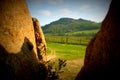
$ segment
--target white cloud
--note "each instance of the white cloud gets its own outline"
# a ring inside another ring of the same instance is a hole
[[[48,3],[53,4],[59,4],[64,3],[64,0],[48,0]]]
[[[48,10],[44,10],[40,11],[41,14],[46,16],[50,16],[51,14],[52,13]]]
[[[87,8],[87,10],[93,7],[90,5],[85,4],[87,5],[81,5],[80,8],[82,10],[86,10]]]

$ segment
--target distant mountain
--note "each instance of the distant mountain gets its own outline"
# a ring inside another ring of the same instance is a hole
[[[97,23],[89,20],[81,19],[82,18],[78,19],[66,18],[60,18],[60,19],[51,23],[44,26],[42,26],[43,31],[45,34],[60,35],[65,35],[66,33],[75,32],[87,30],[94,30],[99,29],[101,23]]]

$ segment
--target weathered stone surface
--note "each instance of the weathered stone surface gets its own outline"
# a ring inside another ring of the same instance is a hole
[[[77,74],[76,80],[118,80],[120,79],[119,75],[120,69],[120,38],[120,21],[119,23],[120,16],[120,12],[118,11],[120,6],[118,1],[112,0],[109,10],[103,22],[100,30],[93,39],[92,39],[87,47],[85,57],[84,64],[81,70],[78,75]]]
[[[46,61],[46,43],[44,35],[41,27],[39,22],[36,18],[32,18],[33,23],[34,27],[35,32],[34,30],[35,33],[35,38],[36,40],[37,50],[38,57],[41,61],[41,59],[44,61]]]
[[[0,3],[0,43],[8,52],[13,53],[13,54],[18,52],[20,51],[22,50],[20,50],[24,41],[25,36],[26,37],[31,41],[34,46],[34,50],[37,55],[36,50],[36,48],[35,37],[33,33],[34,33],[34,28],[32,23],[32,19],[30,15],[29,11],[26,4],[25,5],[25,0],[1,0]]]
[[[0,76],[0,80],[46,80],[47,78],[47,69],[44,63],[42,63],[39,61],[37,52],[35,34],[32,19],[32,18],[27,7],[25,0],[1,0],[0,3],[0,71],[1,75]]]

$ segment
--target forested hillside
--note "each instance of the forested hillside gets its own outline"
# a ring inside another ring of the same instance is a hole
[[[81,35],[81,32],[78,31],[84,31],[88,30],[86,31],[91,30],[98,30],[101,24],[102,23],[97,23],[89,20],[81,19],[82,18],[78,19],[66,18],[62,18],[58,20],[44,26],[42,26],[43,31],[45,34],[56,35],[67,35],[65,34],[70,35]],[[77,34],[72,34],[75,33]]]

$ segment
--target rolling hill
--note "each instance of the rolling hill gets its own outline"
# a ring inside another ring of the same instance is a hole
[[[44,26],[42,26],[42,27],[44,34],[55,35],[80,35],[82,33],[83,35],[85,31],[88,31],[89,33],[89,29],[91,31],[97,31],[100,27],[101,23],[97,23],[89,20],[81,19],[82,18],[78,19],[66,18],[60,18],[59,20],[52,22],[51,23]]]

